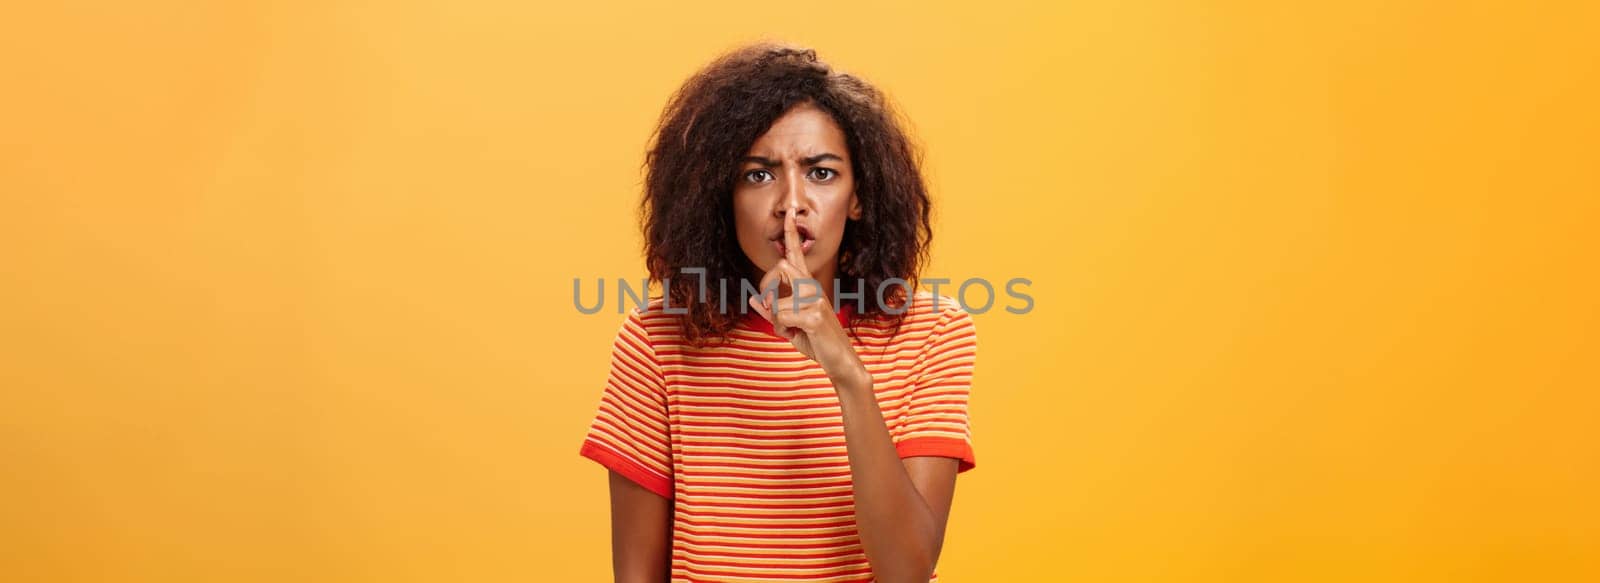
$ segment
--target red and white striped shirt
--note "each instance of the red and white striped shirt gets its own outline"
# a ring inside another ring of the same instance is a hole
[[[671,555],[671,581],[871,581],[872,575],[857,534],[846,446],[837,394],[820,366],[773,332],[770,322],[753,312],[741,321],[726,344],[695,348],[681,337],[679,315],[665,313],[658,297],[644,310],[630,310],[614,342],[610,370],[598,410],[579,453],[675,502]],[[865,320],[851,341],[874,381],[873,388],[899,456],[944,456],[958,459],[960,473],[975,467],[967,405],[977,349],[973,318],[952,299],[923,292],[915,295],[898,334],[891,337],[889,325]],[[837,314],[844,324],[849,307]]]

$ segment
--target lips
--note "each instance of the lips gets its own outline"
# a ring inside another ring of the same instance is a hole
[[[796,228],[801,240],[801,245],[800,250],[802,254],[809,253],[813,247],[815,242],[815,238],[809,228],[803,225],[797,225]],[[771,239],[771,243],[780,255],[787,255],[787,250],[784,241],[784,234],[781,230]]]

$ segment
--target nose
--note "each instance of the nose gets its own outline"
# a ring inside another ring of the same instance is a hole
[[[773,216],[781,221],[790,207],[797,208],[797,217],[805,217],[809,212],[809,202],[805,193],[805,180],[787,180],[773,210]]]

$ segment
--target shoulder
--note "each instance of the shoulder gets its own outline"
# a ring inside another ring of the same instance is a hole
[[[623,328],[642,340],[653,346],[673,341],[680,334],[681,315],[667,312],[662,297],[653,295],[643,306],[629,305],[624,308]]]
[[[919,346],[925,351],[936,349],[941,345],[954,341],[975,341],[976,330],[972,316],[953,298],[924,291],[917,291],[901,315],[898,342]]]
[[[931,326],[935,332],[955,326],[970,328],[974,326],[971,314],[964,309],[959,302],[948,296],[934,294],[924,291],[918,291],[913,297],[904,315],[906,323],[918,326]]]
[[[922,292],[914,296],[911,308],[905,315],[908,328],[919,331],[915,334],[919,343],[917,369],[924,378],[952,378],[970,373],[975,362],[978,345],[978,335],[972,314],[967,311],[954,298]]]

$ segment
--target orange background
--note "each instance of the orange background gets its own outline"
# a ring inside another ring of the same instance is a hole
[[[571,305],[571,278],[642,276],[633,212],[648,133],[668,94],[694,69],[733,44],[767,36],[816,46],[827,61],[871,79],[897,99],[925,147],[938,210],[932,277],[1032,278],[1035,311],[978,316],[982,347],[972,408],[980,468],[962,476],[940,572],[947,581],[1600,581],[1600,283],[1600,115],[1600,3],[1360,2],[1317,8],[1274,2],[1089,2],[947,8],[918,3],[729,3],[692,10],[658,5],[160,1],[140,3],[37,3],[8,7],[0,32],[0,571],[7,581],[602,581],[609,573],[604,471],[575,453],[596,404],[619,315],[582,316]]]

